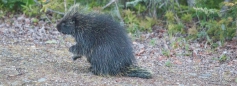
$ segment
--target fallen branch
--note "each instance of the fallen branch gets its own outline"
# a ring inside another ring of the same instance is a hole
[[[119,9],[117,4],[117,0],[112,0],[101,9],[104,9],[109,6],[113,3],[115,3],[117,11],[117,13],[116,13],[118,17],[121,21],[119,21],[123,24],[124,24],[123,20],[120,14]]]

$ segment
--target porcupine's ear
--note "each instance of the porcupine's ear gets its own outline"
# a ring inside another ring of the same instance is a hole
[[[76,5],[71,6],[65,14],[63,18],[64,19],[66,19],[74,17],[74,15],[78,13],[79,9],[79,4],[74,4]]]
[[[58,31],[64,34],[68,34],[73,35],[75,32],[75,23],[76,17],[78,13],[79,9],[79,4],[74,4],[76,5],[71,6],[69,10],[66,12],[64,16],[61,20],[57,25],[57,27]]]

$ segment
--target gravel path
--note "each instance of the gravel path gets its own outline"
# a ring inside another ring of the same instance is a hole
[[[109,77],[104,77],[93,75],[88,69],[90,65],[85,58],[77,59],[79,60],[73,62],[71,58],[72,54],[68,52],[68,48],[75,42],[70,36],[65,36],[57,32],[54,24],[49,24],[43,21],[36,24],[32,23],[30,18],[26,18],[23,16],[18,16],[13,18],[8,18],[0,21],[0,86],[6,86],[10,85],[14,86],[25,85],[30,85],[69,86],[112,86],[110,85],[119,86],[162,86],[166,85],[183,86],[237,86],[237,42],[231,42],[225,43],[224,47],[220,47],[213,49],[205,43],[192,42],[188,42],[184,39],[179,37],[170,37],[164,32],[157,32],[140,34],[142,35],[138,42],[137,38],[133,43],[134,47],[134,52],[136,56],[138,65],[153,72],[153,79],[145,79],[130,77],[117,77],[113,76]],[[223,62],[220,58],[225,59]]]

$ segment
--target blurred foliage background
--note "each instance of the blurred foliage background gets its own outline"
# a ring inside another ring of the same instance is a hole
[[[178,36],[183,37],[189,40],[200,41],[206,41],[214,46],[216,42],[222,42],[236,40],[237,36],[236,34],[237,32],[237,0],[0,0],[0,18],[3,18],[7,16],[15,15],[19,14],[23,14],[29,17],[36,17],[36,19],[45,19],[45,21],[50,21],[50,23],[54,23],[61,18],[65,11],[72,5],[76,3],[80,3],[84,8],[88,8],[93,11],[97,11],[106,13],[110,14],[119,21],[126,27],[128,32],[134,36],[139,38],[139,34],[154,31],[158,29],[164,29],[171,36]],[[47,18],[51,15],[50,19]]]

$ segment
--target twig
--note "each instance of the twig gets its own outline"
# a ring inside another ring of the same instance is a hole
[[[111,0],[110,2],[103,7],[101,8],[104,9],[109,6],[113,3],[117,1],[115,0]]]
[[[117,11],[117,13],[116,13],[118,17],[118,18],[122,21],[120,22],[124,24],[123,20],[120,14],[118,5],[117,4],[117,0],[112,0],[101,9],[104,9],[109,6],[113,3],[115,3]]]
[[[34,0],[34,1],[37,5],[41,5],[43,4],[38,1],[38,0]],[[42,2],[45,4],[49,3],[51,1],[49,0],[44,1],[46,2]]]
[[[63,12],[55,11],[53,10],[48,8],[47,11],[47,12],[51,12],[56,13],[61,15],[65,15],[64,14]]]
[[[33,1],[38,5],[40,5],[40,3],[36,0]]]
[[[118,6],[116,1],[115,3],[117,11],[117,15],[119,19],[120,19],[123,24],[124,24],[124,22],[120,14]]]
[[[64,0],[64,2],[65,12],[67,12],[66,0]]]
[[[52,22],[48,17],[46,14],[46,18],[51,24]]]

